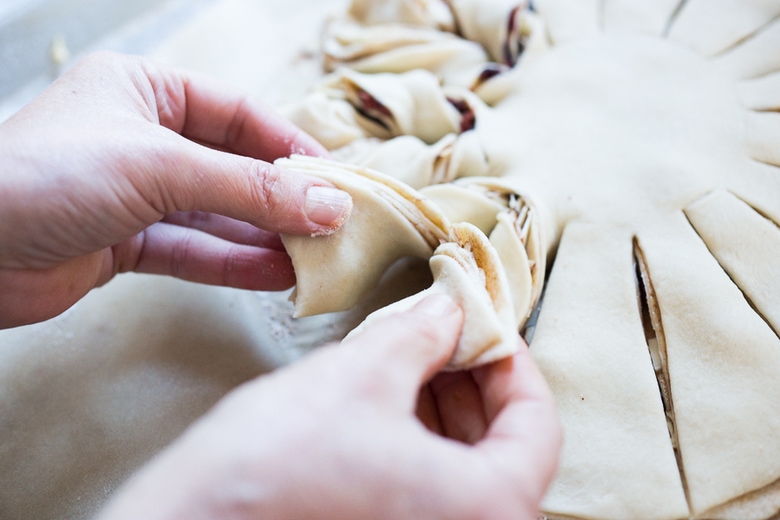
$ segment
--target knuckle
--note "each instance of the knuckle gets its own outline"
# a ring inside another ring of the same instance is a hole
[[[281,177],[278,170],[272,165],[259,161],[253,161],[250,168],[250,185],[253,202],[260,212],[265,215],[269,215],[282,204],[280,192],[281,192]]]

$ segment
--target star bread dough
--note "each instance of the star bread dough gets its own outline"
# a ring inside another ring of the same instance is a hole
[[[520,329],[556,396],[565,437],[560,467],[542,504],[541,517],[558,520],[651,519],[766,520],[780,516],[778,346],[780,289],[780,0],[345,0],[332,17],[328,1],[219,0],[156,56],[219,77],[275,105],[327,147],[334,161],[295,157],[280,164],[327,179],[352,193],[356,208],[346,228],[331,237],[284,237],[299,277],[294,306],[285,294],[253,293],[138,275],[121,275],[55,320],[0,332],[2,414],[0,418],[0,518],[92,518],[114,489],[219,398],[239,383],[299,358],[325,342],[341,339],[374,311],[389,312],[429,291],[446,291],[465,305],[470,333],[450,369],[490,360],[491,338],[510,338]],[[490,298],[487,273],[504,272],[499,299]],[[477,261],[474,248],[491,253]]]
[[[545,517],[572,519],[765,519],[780,514],[780,338],[780,227],[780,1],[570,0],[502,1],[450,0],[453,26],[419,23],[391,14],[391,1],[367,1],[384,13],[367,24],[347,15],[327,26],[323,40],[333,78],[357,78],[387,110],[386,132],[365,131],[380,142],[361,137],[332,153],[344,161],[361,164],[361,149],[401,149],[389,139],[408,133],[432,146],[447,133],[469,140],[469,159],[443,176],[411,159],[394,163],[390,154],[371,165],[412,185],[452,223],[469,222],[487,236],[507,276],[518,323],[524,323],[540,298],[546,273],[550,273],[537,321],[527,329],[531,351],[549,380],[559,404],[566,435],[561,467],[543,504]],[[529,243],[516,241],[518,226],[508,221],[507,202],[495,189],[503,185],[533,209],[536,235]],[[391,122],[409,120],[408,109],[390,99],[420,96],[403,83],[416,66],[426,72],[426,114],[412,124]],[[361,30],[382,36],[380,47],[360,43]],[[512,276],[512,264],[519,259],[524,277]],[[461,115],[461,129],[452,115],[446,101]],[[465,88],[471,92],[453,99],[452,92]],[[518,286],[532,293],[517,298]],[[476,42],[485,54],[470,51]],[[333,99],[351,99],[335,92]]]

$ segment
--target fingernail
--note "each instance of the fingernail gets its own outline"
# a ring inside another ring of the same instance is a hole
[[[307,216],[310,221],[322,226],[326,226],[331,232],[338,228],[348,217],[351,211],[352,205],[352,199],[350,195],[344,191],[335,188],[320,186],[312,186],[306,191],[306,196],[304,209]]]
[[[448,316],[455,312],[458,308],[458,306],[452,298],[446,295],[440,294],[436,294],[426,298],[421,302],[419,304],[417,308],[418,311],[433,317],[443,317]]]

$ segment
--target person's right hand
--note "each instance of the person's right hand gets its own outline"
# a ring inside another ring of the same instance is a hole
[[[377,321],[349,341],[324,347],[289,367],[247,383],[228,396],[122,490],[100,518],[104,520],[189,518],[230,520],[269,519],[445,519],[534,520],[542,497],[556,469],[561,435],[551,394],[525,346],[514,357],[468,372],[438,375],[420,401],[420,390],[451,358],[460,330],[462,313],[448,297],[432,296],[409,311]],[[414,412],[420,407],[426,419],[427,429]]]

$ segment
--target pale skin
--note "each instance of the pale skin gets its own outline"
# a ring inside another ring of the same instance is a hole
[[[133,58],[103,53],[86,59],[0,129],[0,328],[42,321],[63,312],[95,287],[126,271],[171,275],[193,281],[256,290],[280,290],[294,285],[294,273],[277,233],[322,234],[336,232],[351,212],[351,198],[320,179],[297,176],[268,164],[293,152],[326,154],[318,143],[262,106],[209,80]],[[325,346],[292,365],[238,387],[137,474],[111,500],[99,519],[276,519],[330,518],[533,519],[557,465],[561,434],[550,392],[524,345],[516,356],[468,372],[438,373],[455,350],[463,313],[448,297],[434,295],[407,312],[381,320],[347,342]]]

